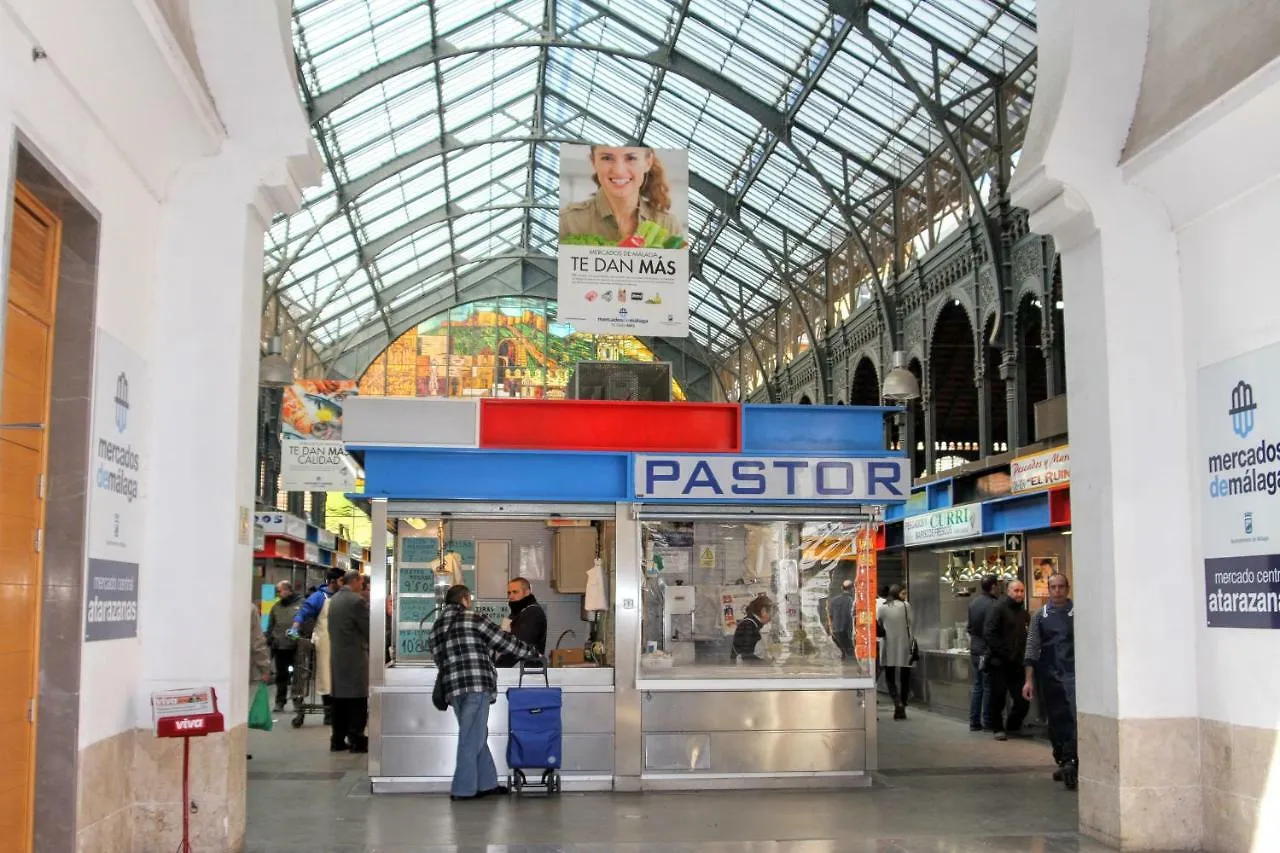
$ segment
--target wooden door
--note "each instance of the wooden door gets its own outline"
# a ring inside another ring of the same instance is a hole
[[[19,184],[14,199],[10,270],[4,320],[3,383],[0,387],[0,627],[0,771],[0,850],[30,851],[35,770],[35,701],[38,694],[38,654],[41,596],[41,580],[54,322],[61,231],[58,219]]]

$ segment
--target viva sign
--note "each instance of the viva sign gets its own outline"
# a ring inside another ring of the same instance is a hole
[[[979,536],[982,532],[981,517],[981,506],[977,504],[968,504],[907,518],[904,522],[904,541],[906,545],[921,545]]]

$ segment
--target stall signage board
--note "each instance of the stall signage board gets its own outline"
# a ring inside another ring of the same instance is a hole
[[[921,545],[979,536],[981,532],[981,504],[967,504],[904,519],[904,541],[906,545]]]
[[[1209,628],[1280,629],[1280,413],[1280,377],[1275,368],[1280,355],[1279,343],[1199,370],[1198,377],[1199,465],[1202,494],[1202,534],[1205,570],[1205,607]]]
[[[1011,489],[1013,493],[1029,492],[1064,484],[1070,482],[1070,453],[1067,445],[1039,453],[1016,458],[1010,463]]]
[[[877,503],[905,501],[910,493],[910,475],[907,460],[900,457],[862,458],[775,456],[693,455],[673,454],[669,455],[635,455],[634,471],[636,497],[661,500],[692,500],[740,503],[772,503],[790,501],[817,503]]]

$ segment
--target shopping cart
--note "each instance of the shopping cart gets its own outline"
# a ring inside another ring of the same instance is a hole
[[[510,773],[508,778],[509,788],[519,795],[530,788],[543,790],[547,794],[559,793],[561,789],[560,767],[562,762],[562,726],[561,722],[562,692],[559,687],[550,687],[546,662],[542,661],[535,665],[520,664],[519,687],[507,689],[509,721],[509,735],[506,758]],[[544,685],[540,687],[522,687],[526,675],[543,677]],[[530,781],[530,772],[540,772],[539,782]]]

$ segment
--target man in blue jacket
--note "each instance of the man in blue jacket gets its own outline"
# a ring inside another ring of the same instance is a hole
[[[303,725],[305,718],[304,710],[305,700],[314,676],[312,669],[314,662],[312,637],[318,617],[326,601],[341,588],[344,571],[334,567],[326,573],[326,583],[309,596],[299,609],[288,632],[298,643],[295,659],[295,670],[298,676],[293,683],[293,698],[295,715],[291,724],[297,729]],[[331,699],[329,695],[322,695],[323,715],[323,725],[331,725]]]
[[[1060,767],[1053,779],[1064,782],[1068,790],[1075,790],[1078,779],[1074,650],[1073,603],[1069,596],[1069,582],[1063,574],[1055,573],[1048,579],[1049,603],[1034,613],[1028,632],[1025,660],[1025,681],[1022,694],[1029,701],[1034,695],[1038,674],[1043,704],[1048,722],[1054,758]]]

